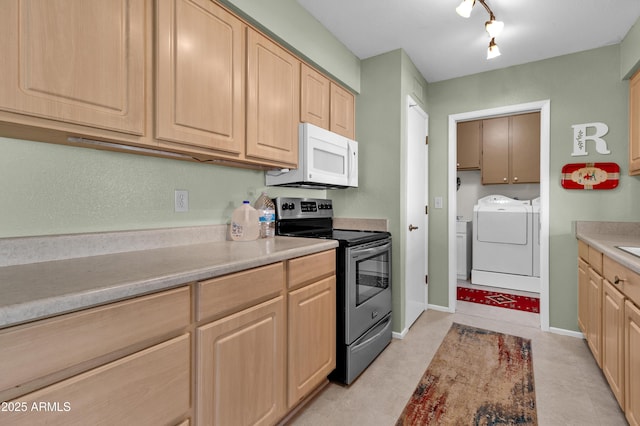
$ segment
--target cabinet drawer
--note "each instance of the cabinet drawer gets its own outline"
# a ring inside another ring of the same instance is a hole
[[[580,240],[578,240],[578,252],[579,258],[580,258],[587,262],[589,261],[589,248],[588,244]]]
[[[284,267],[283,262],[272,264],[197,283],[198,294],[197,321],[235,312],[280,293],[284,288]]]
[[[640,305],[640,275],[619,264],[606,256],[604,256],[604,277],[618,289],[624,293],[626,297],[633,301],[636,305]],[[615,284],[617,280],[619,284]]]
[[[88,362],[129,347],[148,345],[159,342],[161,338],[184,329],[190,324],[191,318],[189,286],[60,316],[0,331],[0,401],[6,390],[83,363]]]
[[[288,288],[290,289],[298,287],[306,283],[317,280],[326,276],[334,275],[336,269],[335,265],[336,261],[335,254],[335,250],[326,251],[293,259],[288,261]]]
[[[602,275],[603,267],[603,254],[597,250],[590,246],[588,248],[588,263],[598,274]]]
[[[26,404],[26,412],[2,412],[2,421],[15,426],[25,425],[88,425],[92,424],[135,425],[174,425],[186,415],[190,408],[190,368],[191,362],[190,345],[190,335],[186,334],[95,369],[18,398],[15,403]],[[42,403],[58,404],[57,410],[47,410],[39,411],[31,409],[34,403],[38,406]]]

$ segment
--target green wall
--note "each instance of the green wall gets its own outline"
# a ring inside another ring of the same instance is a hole
[[[0,238],[9,237],[62,234],[218,224],[227,223],[234,208],[247,199],[253,202],[264,188],[264,172],[160,158],[4,138],[0,137],[0,195],[3,200],[0,204]],[[319,191],[283,188],[267,188],[268,193],[273,196],[282,195],[324,197],[326,191]],[[174,189],[185,189],[189,191],[189,212],[174,213]]]
[[[550,262],[550,327],[577,331],[577,246],[572,221],[581,220],[612,221],[638,221],[640,208],[640,178],[628,176],[628,82],[620,79],[620,45],[616,45],[508,68],[430,84],[428,90],[430,125],[430,159],[429,164],[430,194],[447,194],[448,136],[448,115],[549,99],[551,112],[550,127],[550,175],[540,177],[550,181]],[[448,240],[446,235],[447,219],[451,212],[438,212],[442,215],[430,215],[429,293],[430,303],[448,307]],[[591,191],[565,190],[560,186],[561,168],[565,163],[616,162],[622,167],[619,187],[609,191]],[[598,154],[592,145],[587,145],[588,157],[572,157],[573,135],[572,124],[603,122],[609,126],[609,133],[605,136],[611,155]],[[497,194],[501,186],[496,186]]]
[[[640,67],[640,20],[638,20],[631,29],[630,29],[620,45],[621,52],[620,69],[621,75],[623,79],[629,79]]]

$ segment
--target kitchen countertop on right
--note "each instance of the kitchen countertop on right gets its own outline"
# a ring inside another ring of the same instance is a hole
[[[634,255],[617,248],[617,246],[629,246],[640,247],[640,222],[608,222],[586,221],[577,221],[575,228],[576,238],[583,241],[601,252],[613,260],[633,271],[640,274],[640,257]]]

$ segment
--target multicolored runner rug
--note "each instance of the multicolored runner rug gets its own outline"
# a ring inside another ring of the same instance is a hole
[[[530,340],[523,338],[454,323],[445,337],[397,422],[395,426],[441,425],[537,425],[537,418],[531,346]]]
[[[538,298],[501,293],[463,287],[457,287],[457,300],[482,304],[500,307],[535,313],[540,313],[540,303]]]

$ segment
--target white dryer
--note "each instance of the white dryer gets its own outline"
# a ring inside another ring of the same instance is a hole
[[[540,197],[531,200],[533,216],[533,276],[538,277],[540,276]]]
[[[499,195],[492,195],[480,199],[474,207],[473,222],[473,270],[528,276],[533,274],[533,244],[532,207],[529,200],[517,200]]]

